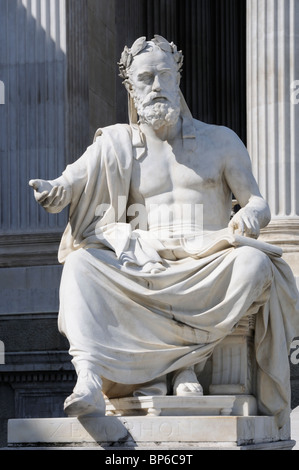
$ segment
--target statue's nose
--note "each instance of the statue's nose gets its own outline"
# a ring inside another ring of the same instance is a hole
[[[159,78],[160,77],[156,76],[153,83],[152,88],[153,91],[161,91],[161,87],[160,83]]]

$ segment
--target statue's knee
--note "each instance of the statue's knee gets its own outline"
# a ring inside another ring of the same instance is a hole
[[[254,282],[258,283],[263,282],[269,282],[273,277],[273,268],[272,263],[270,259],[266,254],[259,250],[252,247],[245,246],[237,248],[236,252],[237,256],[236,261],[237,259],[238,266],[243,267],[242,274],[247,277]]]

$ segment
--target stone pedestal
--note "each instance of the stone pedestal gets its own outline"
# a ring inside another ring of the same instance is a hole
[[[8,421],[8,448],[48,448],[52,449],[79,448],[105,450],[187,450],[191,451],[209,449],[221,450],[292,449],[296,442],[290,439],[289,427],[278,430],[274,417],[264,416],[243,416],[232,407],[239,396],[232,396],[219,397],[211,396],[181,398],[169,396],[165,397],[148,397],[111,400],[107,402],[107,412],[110,416],[101,417],[93,416],[77,418],[15,419]]]
[[[255,316],[248,316],[239,321],[234,331],[229,335],[214,349],[212,357],[212,372],[211,383],[209,387],[209,393],[212,395],[230,395],[235,394],[242,395],[255,394],[255,374],[256,368],[254,350],[254,338]]]
[[[100,450],[168,450],[199,450],[228,449],[233,450],[282,449],[291,450],[296,442],[289,439],[280,437],[274,418],[261,416],[251,417],[221,416],[185,416],[149,417],[131,416],[127,417],[61,418],[35,419],[21,419],[10,420],[8,424],[8,443],[10,448],[22,447],[47,448],[96,448]]]
[[[233,411],[233,407],[236,400],[236,396],[230,395],[225,396],[201,396],[197,397],[161,396],[147,396],[130,398],[132,397],[106,400],[106,414],[110,416],[130,416],[134,415],[159,416],[204,416],[231,415]]]

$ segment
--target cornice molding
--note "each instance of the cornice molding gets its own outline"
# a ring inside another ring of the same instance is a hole
[[[59,264],[57,256],[61,236],[61,232],[40,232],[42,233],[8,234],[0,234],[0,267],[23,267],[41,265],[54,265]]]

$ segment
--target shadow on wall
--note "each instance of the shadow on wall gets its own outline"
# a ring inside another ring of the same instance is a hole
[[[57,0],[0,0],[0,42],[2,46],[0,60],[1,80],[5,87],[5,104],[0,107],[0,119],[1,139],[0,150],[1,220],[0,233],[45,230],[58,230],[65,226],[65,214],[51,217],[37,206],[28,187],[29,179],[37,177],[51,180],[64,170],[65,136],[66,52],[65,28],[61,27],[65,21],[64,3]],[[3,96],[3,84],[0,88],[0,101]]]

